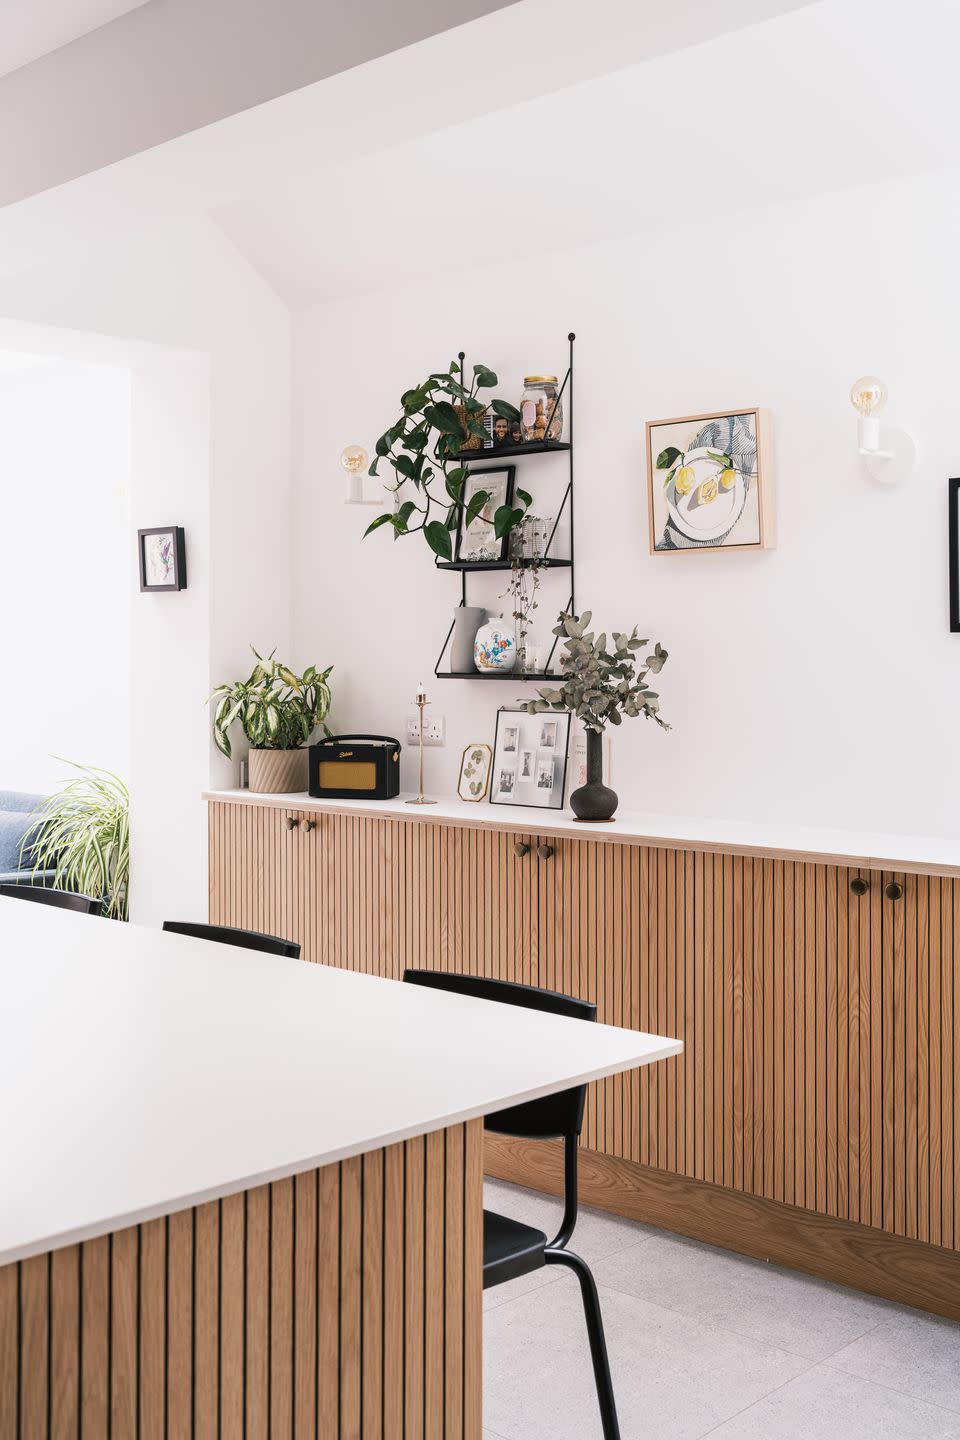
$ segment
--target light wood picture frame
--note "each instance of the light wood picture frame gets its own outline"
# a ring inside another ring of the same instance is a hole
[[[770,549],[775,542],[771,463],[771,430],[769,412],[756,406],[645,422],[650,554],[664,554],[697,551]]]
[[[481,803],[486,797],[488,792],[492,765],[493,749],[487,742],[477,742],[466,747],[462,753],[458,778],[457,792],[458,798],[467,803]]]

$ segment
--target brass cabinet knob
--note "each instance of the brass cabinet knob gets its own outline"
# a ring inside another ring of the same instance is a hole
[[[555,848],[552,844],[542,843],[538,847],[538,854],[540,858],[545,860],[551,858],[555,852]]]
[[[530,844],[521,840],[517,840],[514,844],[514,850],[517,857],[522,858],[530,852]]]
[[[903,886],[898,882],[889,882],[885,887],[884,891],[885,897],[892,901],[897,901],[901,899],[903,895]]]
[[[867,881],[860,877],[854,877],[850,882],[850,891],[856,896],[861,897],[867,893],[869,889],[869,885]]]
[[[294,817],[286,817],[286,825],[289,832],[297,828],[299,821]]]
[[[315,828],[315,822],[311,819],[304,819],[300,821],[302,830],[309,833]]]

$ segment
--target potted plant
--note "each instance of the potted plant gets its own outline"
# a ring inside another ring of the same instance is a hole
[[[103,900],[103,915],[120,920],[128,919],[129,883],[129,793],[124,783],[111,772],[92,766],[63,761],[80,773],[37,809],[35,821],[25,835],[20,848],[20,869],[53,871],[51,888],[82,893]]]
[[[376,442],[376,456],[367,473],[376,477],[382,459],[394,469],[395,509],[377,516],[367,528],[365,536],[385,525],[392,526],[395,538],[420,532],[435,555],[448,562],[453,556],[453,538],[463,515],[465,527],[479,517],[490,497],[484,489],[473,493],[467,506],[461,501],[468,470],[457,459],[461,452],[481,448],[488,436],[481,422],[488,409],[507,420],[520,423],[520,411],[501,399],[481,400],[478,393],[499,383],[497,375],[483,364],[474,365],[470,386],[464,384],[460,365],[453,361],[446,372],[435,372],[401,396],[401,414]],[[490,523],[500,540],[520,523],[532,499],[527,492],[516,490],[516,504],[498,506]]]
[[[229,759],[232,755],[229,729],[238,720],[249,743],[249,790],[260,793],[285,793],[307,790],[307,752],[304,748],[319,725],[327,735],[330,731],[324,722],[332,700],[328,680],[332,666],[321,672],[311,665],[299,676],[274,658],[275,652],[264,658],[251,646],[257,662],[248,680],[217,686],[207,702],[217,701],[213,720],[214,737],[219,750]]]
[[[636,626],[630,635],[612,632],[610,649],[605,632],[598,635],[588,629],[593,615],[587,610],[580,616],[562,612],[553,634],[564,639],[564,653],[561,658],[563,681],[559,688],[541,689],[537,700],[526,702],[523,708],[530,714],[552,710],[567,710],[579,717],[585,726],[587,745],[587,783],[570,794],[570,805],[579,821],[597,823],[611,820],[619,801],[615,792],[602,783],[602,737],[607,724],[619,726],[624,716],[653,718],[663,729],[671,728],[659,717],[659,695],[645,682],[648,673],[658,674],[669,657],[658,641],[653,652],[647,655],[638,671],[636,652],[651,642],[638,637]]]

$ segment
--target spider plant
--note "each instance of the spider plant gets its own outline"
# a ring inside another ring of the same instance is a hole
[[[127,921],[129,893],[129,795],[126,785],[110,771],[62,759],[79,774],[37,808],[34,821],[20,845],[20,867],[54,871],[52,888],[77,892],[104,899],[104,915]]]

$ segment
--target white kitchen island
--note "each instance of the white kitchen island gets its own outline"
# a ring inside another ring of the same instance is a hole
[[[36,1435],[257,1435],[339,1436],[363,1433],[480,1436],[482,1116],[508,1105],[680,1053],[678,1041],[560,1018],[3,899],[0,910],[0,1440]]]

